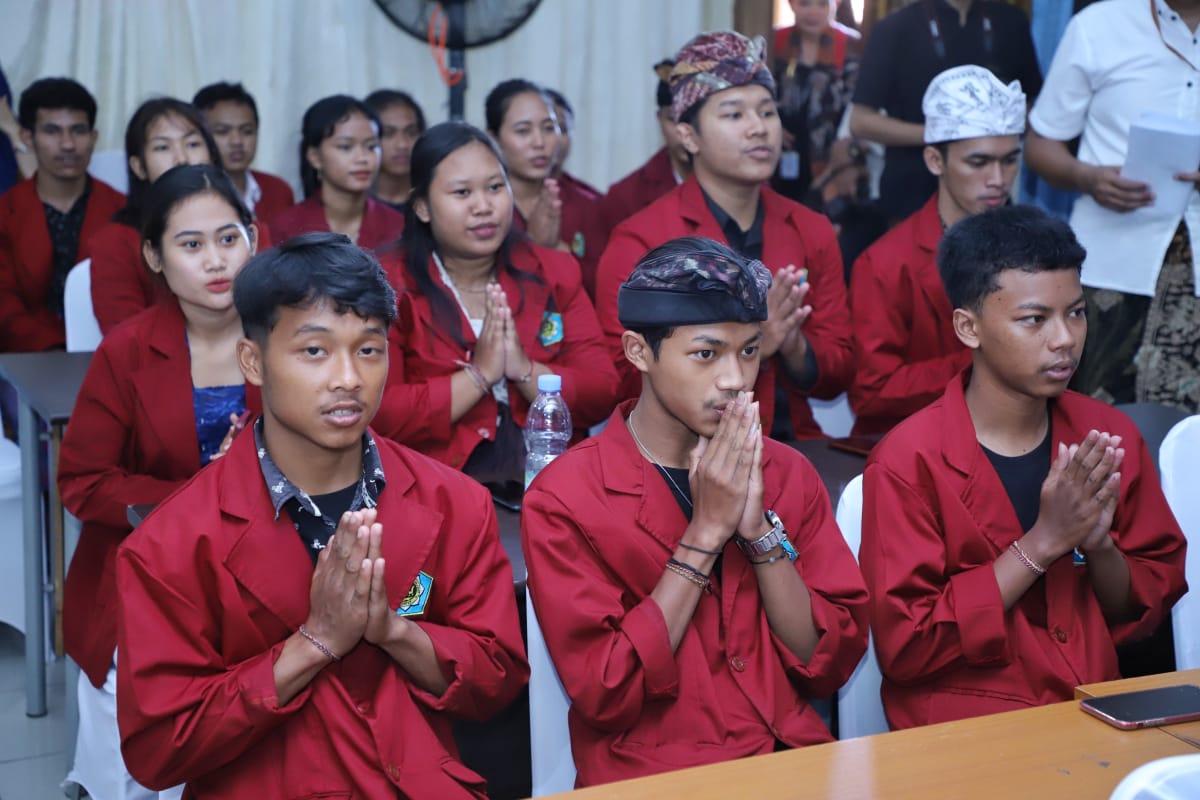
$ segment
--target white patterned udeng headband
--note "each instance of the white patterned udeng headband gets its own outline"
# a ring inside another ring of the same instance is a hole
[[[929,144],[992,136],[1020,135],[1025,132],[1026,98],[1018,80],[1005,85],[988,69],[975,65],[964,65],[943,71],[930,82],[923,99],[922,108],[925,118],[924,141]]]

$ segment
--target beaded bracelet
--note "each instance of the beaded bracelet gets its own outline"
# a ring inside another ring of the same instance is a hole
[[[298,629],[299,633],[316,647],[322,653],[334,661],[339,661],[342,659],[315,637],[302,625]]]
[[[682,567],[678,566],[674,563],[668,562],[666,565],[666,569],[690,582],[705,591],[708,591],[710,587],[709,580],[701,575]]]
[[[1009,549],[1020,562],[1037,576],[1041,576],[1046,573],[1046,569],[1031,558],[1024,550],[1016,540],[1010,544]]]

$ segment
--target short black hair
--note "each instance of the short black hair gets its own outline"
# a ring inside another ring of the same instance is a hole
[[[374,91],[365,98],[364,102],[369,107],[380,117],[388,109],[394,106],[405,106],[412,112],[416,119],[419,134],[425,132],[427,124],[423,109],[409,93],[398,90],[385,88]]]
[[[1068,223],[1032,206],[1015,205],[988,210],[965,218],[946,231],[938,248],[937,262],[943,283],[952,307],[969,309],[978,312],[987,296],[999,290],[998,276],[1001,272],[1014,269],[1029,273],[1070,269],[1080,272],[1086,253]]]
[[[202,87],[194,96],[192,104],[201,111],[206,111],[211,109],[221,102],[233,102],[245,105],[252,110],[256,124],[260,120],[256,102],[253,97],[244,87],[241,83],[217,82]]]
[[[630,328],[629,330],[642,336],[646,342],[651,351],[655,361],[659,360],[662,342],[675,333],[676,326],[654,326],[656,327],[638,328]]]
[[[42,110],[64,109],[83,112],[87,115],[89,129],[94,129],[97,112],[97,104],[90,92],[81,84],[71,79],[63,78],[43,78],[32,83],[20,96],[18,107],[18,121],[21,128],[32,131],[36,125],[37,111]]]
[[[362,319],[379,319],[389,328],[396,316],[396,296],[381,266],[374,256],[356,245],[345,235],[328,232],[314,232],[299,235],[252,258],[243,268],[234,281],[234,302],[241,319],[245,336],[264,346],[271,331],[277,323],[281,308],[309,308],[323,301],[330,301],[338,314],[352,312]]]
[[[676,63],[674,59],[668,58],[654,64],[653,69],[658,80],[656,91],[656,102],[659,109],[668,109],[672,106],[673,100],[669,80],[669,75]]]

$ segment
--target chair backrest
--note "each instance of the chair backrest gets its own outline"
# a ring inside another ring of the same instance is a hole
[[[65,284],[64,295],[64,313],[67,351],[72,352],[94,351],[101,341],[102,335],[98,322],[94,314],[90,289],[90,259],[85,259],[74,266],[68,274]]]
[[[826,435],[836,438],[850,436],[855,420],[855,416],[850,408],[847,395],[844,393],[831,400],[821,400],[810,397],[809,402],[814,418]]]
[[[838,693],[838,739],[846,739],[888,732],[889,728],[883,709],[880,693],[881,674],[873,646],[873,640],[869,638],[867,650],[854,672]],[[837,505],[836,520],[850,549],[857,560],[861,541],[861,526],[863,502],[863,475],[858,475],[847,484]]]
[[[112,149],[93,152],[88,168],[89,173],[94,177],[108,184],[115,189],[123,193],[128,193],[128,177],[126,156],[124,149]]]
[[[1172,614],[1177,670],[1200,668],[1200,494],[1196,491],[1197,477],[1200,473],[1200,414],[1186,418],[1173,427],[1163,440],[1160,457],[1163,490],[1169,505],[1189,542],[1186,565],[1186,575],[1190,589],[1174,607]]]
[[[1155,464],[1161,471],[1160,460],[1160,449],[1167,434],[1172,428],[1188,416],[1187,412],[1179,408],[1150,402],[1119,403],[1114,407],[1126,414],[1136,425],[1151,454]]]
[[[536,614],[531,593],[526,588],[526,608],[527,654],[530,667],[529,696],[532,785],[532,797],[570,791],[575,786],[576,770],[572,753],[567,719],[570,701],[560,680],[545,643]]]
[[[1192,800],[1200,796],[1200,753],[1163,758],[1148,762],[1127,775],[1118,785],[1110,796],[1110,800]]]

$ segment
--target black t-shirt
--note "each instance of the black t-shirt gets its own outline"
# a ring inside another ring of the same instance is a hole
[[[998,454],[984,447],[984,452],[998,475],[1013,506],[1023,532],[1028,532],[1036,523],[1040,507],[1040,490],[1048,475],[1051,463],[1051,434],[1048,426],[1045,438],[1035,449],[1021,456],[1009,457]]]
[[[688,521],[692,520],[693,504],[690,492],[689,470],[685,468],[669,468],[655,464],[657,470],[663,477]],[[723,555],[718,555],[715,560],[711,575],[715,582],[720,579]]]
[[[295,498],[284,503],[284,508],[289,515],[315,566],[321,550],[325,548],[336,529],[329,528],[322,516],[315,516],[307,512]],[[349,510],[354,500],[358,486],[358,480],[347,487],[328,494],[311,496],[313,503],[330,519],[339,520],[344,513]]]
[[[993,0],[976,0],[970,8],[965,25],[960,25],[958,12],[943,0],[920,0],[874,24],[867,41],[852,102],[886,112],[890,117],[915,123],[923,123],[922,100],[929,82],[941,72],[955,66],[978,64],[989,69],[1005,84],[1018,79],[1030,103],[1042,87],[1042,78],[1032,40],[1028,16],[1017,7]],[[888,147],[880,191],[880,207],[890,219],[898,220],[913,214],[936,191],[937,182],[924,165],[921,147]],[[931,22],[936,22],[938,36],[934,37]]]

